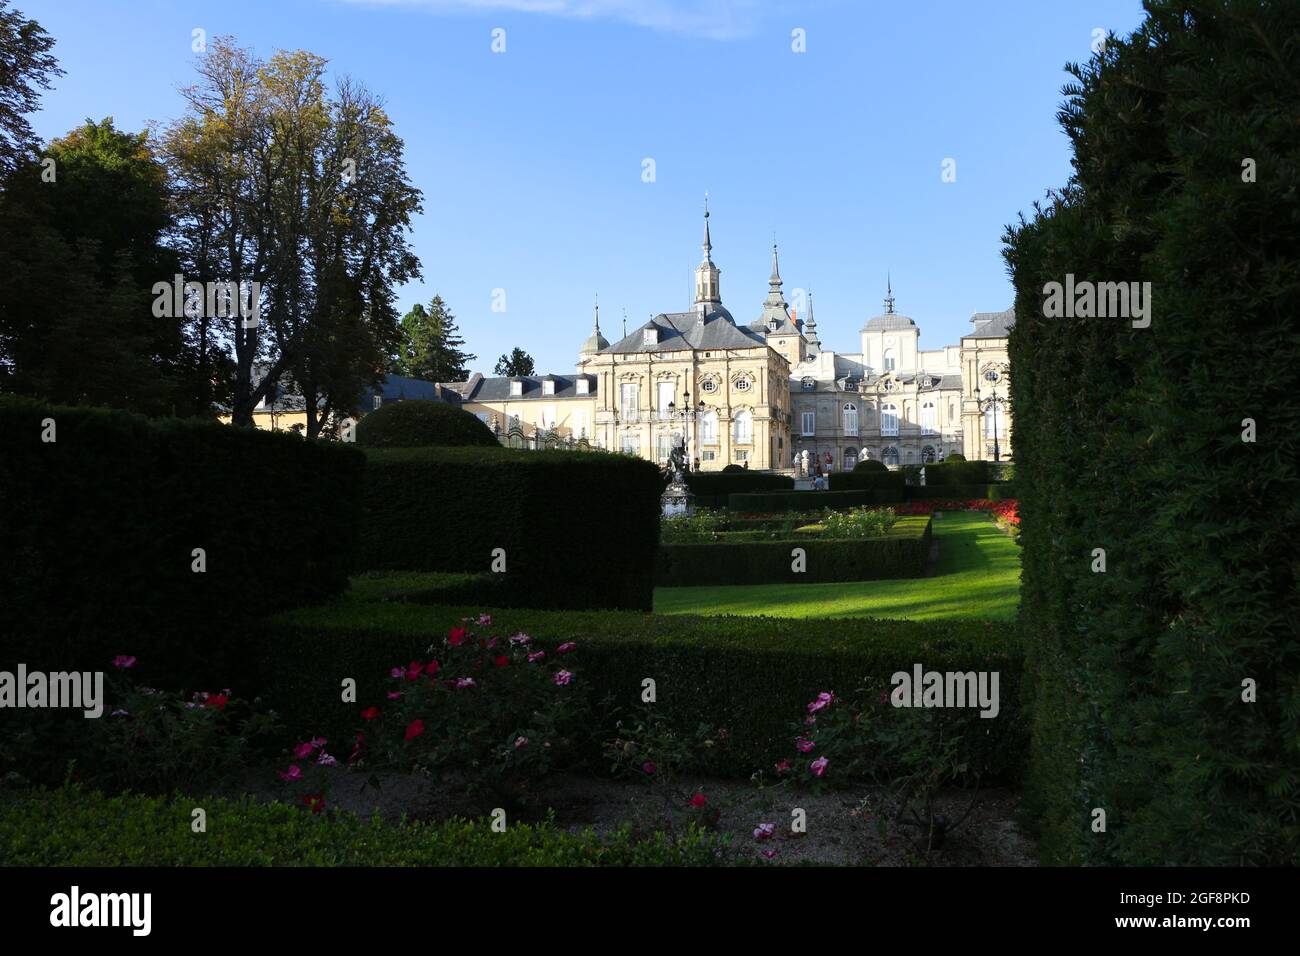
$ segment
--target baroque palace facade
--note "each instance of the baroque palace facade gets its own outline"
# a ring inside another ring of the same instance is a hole
[[[465,382],[442,385],[503,437],[582,439],[600,447],[664,462],[675,442],[685,442],[689,462],[707,472],[733,464],[754,469],[788,470],[805,461],[826,471],[850,470],[862,458],[878,459],[891,467],[935,461],[959,451],[969,459],[1010,459],[1007,335],[1014,322],[1013,311],[975,314],[959,345],[922,351],[915,321],[894,311],[892,289],[886,295],[885,312],[868,320],[860,331],[860,352],[839,353],[821,347],[810,295],[806,321],[793,316],[783,294],[775,244],[768,292],[757,320],[739,324],[722,304],[719,268],[714,264],[706,210],[702,261],[695,272],[695,301],[690,311],[661,313],[613,344],[601,333],[598,306],[592,334],[581,347],[575,374],[493,378],[475,374]]]

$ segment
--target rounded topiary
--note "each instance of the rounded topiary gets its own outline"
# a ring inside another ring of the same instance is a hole
[[[853,470],[855,472],[881,472],[888,471],[887,466],[881,461],[874,459],[863,459],[856,463]]]
[[[960,453],[953,453],[946,455],[944,460],[949,462],[958,461],[963,462],[967,461],[966,457]]]
[[[732,463],[725,466],[722,470],[725,473],[741,472],[746,470],[743,466]]]
[[[356,444],[376,448],[390,448],[436,446],[499,446],[499,442],[488,427],[474,415],[452,404],[429,400],[409,400],[387,403],[362,418],[356,426]]]

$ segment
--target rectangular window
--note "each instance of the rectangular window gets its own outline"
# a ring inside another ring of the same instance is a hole
[[[716,456],[715,452],[711,450],[706,450],[701,452],[701,461],[714,461]]]
[[[579,377],[576,382],[576,388],[577,394],[584,395],[589,394],[590,381],[585,377]]]
[[[634,422],[638,420],[639,393],[639,386],[635,383],[622,383],[620,390],[620,415],[623,421]]]
[[[813,436],[815,433],[815,412],[811,411],[804,411],[802,414],[802,435],[807,436]]]
[[[674,440],[672,435],[668,434],[662,434],[657,436],[656,447],[657,459],[661,462],[666,462],[669,458],[674,445]]]
[[[510,394],[517,397],[522,395],[523,387],[523,383],[520,381],[512,381],[510,387]]]
[[[670,381],[661,381],[657,383],[657,402],[656,407],[658,412],[662,417],[669,413],[668,405],[674,402],[674,382]]]
[[[543,381],[543,395],[555,395],[555,384],[554,380],[548,379]]]
[[[640,455],[640,444],[639,435],[630,432],[621,434],[620,441],[620,450],[625,454],[636,455]]]
[[[749,456],[749,452],[746,450],[737,450],[735,453],[735,460],[742,462],[748,460]]]

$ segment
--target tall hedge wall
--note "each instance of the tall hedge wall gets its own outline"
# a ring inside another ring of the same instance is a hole
[[[358,570],[493,572],[494,551],[503,549],[505,565],[502,593],[513,606],[650,609],[659,526],[661,481],[658,469],[649,462],[628,456],[591,452],[527,451],[496,448],[368,449]]]
[[[1008,232],[1006,254],[1015,282],[1017,324],[1010,338],[1015,455],[1023,553],[1020,623],[1034,680],[1033,757],[1026,806],[1040,822],[1042,851],[1048,863],[1191,864],[1294,863],[1300,856],[1300,478],[1300,264],[1300,126],[1296,121],[1300,4],[1149,0],[1145,24],[1129,39],[1113,40],[1081,70],[1061,117],[1074,148],[1074,178],[1049,206]],[[1063,318],[1044,315],[1046,286],[1071,274],[1079,282],[1151,282],[1150,327],[1136,329],[1131,318]],[[1095,809],[1106,811],[1105,832],[1094,831]],[[1242,682],[1258,685],[1251,703]]]
[[[421,657],[464,617],[490,612],[499,635],[523,630],[548,651],[565,641],[577,641],[577,651],[563,660],[576,674],[574,685],[592,710],[594,727],[610,726],[614,708],[637,708],[646,677],[656,680],[656,705],[678,730],[690,733],[703,721],[730,732],[724,772],[743,777],[771,765],[791,750],[791,725],[806,714],[806,704],[823,690],[849,695],[863,686],[889,690],[891,675],[920,663],[929,671],[998,670],[1000,713],[986,720],[970,712],[971,752],[999,778],[1014,779],[1021,772],[1026,740],[1021,704],[1022,659],[1018,639],[1004,624],[969,621],[918,622],[853,619],[807,621],[767,618],[669,616],[631,612],[572,612],[341,602],[334,605],[289,612],[271,620],[265,646],[272,657],[273,696],[291,733],[349,739],[361,707],[383,700],[392,666]],[[338,690],[343,676],[357,679],[358,704],[342,704]]]
[[[924,576],[930,551],[931,529],[929,517],[899,518],[899,524],[886,536],[862,539],[828,540],[824,539],[670,544],[660,545],[655,584],[662,586],[688,586],[781,583],[847,582]],[[793,571],[795,547],[804,550],[805,570]]]
[[[852,491],[779,491],[764,493],[736,493],[728,496],[727,505],[729,510],[742,513],[775,513],[791,511],[819,511],[825,508],[844,509],[872,504],[875,499],[871,492],[862,490]]]
[[[689,472],[686,476],[686,483],[694,494],[706,496],[725,496],[734,493],[778,491],[789,491],[794,489],[794,480],[791,476],[753,471],[744,470],[736,472]]]
[[[174,420],[153,421],[123,412],[47,406],[28,400],[5,398],[0,401],[0,569],[5,597],[0,603],[0,669],[22,661],[32,669],[105,668],[115,654],[136,655],[142,678],[166,686],[220,688],[226,681],[246,687],[255,647],[246,622],[266,613],[325,599],[345,589],[355,550],[363,458],[355,449],[280,433]],[[205,549],[206,571],[192,571],[195,548]],[[51,419],[54,441],[41,440]]]

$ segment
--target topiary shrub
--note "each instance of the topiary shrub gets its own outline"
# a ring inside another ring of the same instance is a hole
[[[721,471],[728,473],[742,472],[748,470],[739,465],[733,463],[725,466]]]
[[[356,443],[364,447],[381,448],[397,448],[439,446],[498,446],[499,442],[488,427],[474,415],[454,405],[431,400],[413,400],[388,403],[362,418],[356,427]]]
[[[967,461],[966,457],[960,453],[952,453],[945,456],[944,462],[963,462]]]
[[[862,473],[873,472],[887,472],[888,468],[883,462],[875,459],[864,459],[857,462],[854,467],[853,471]]]

